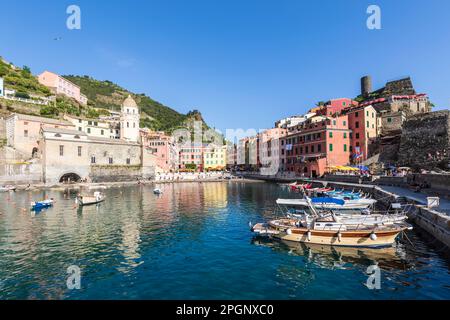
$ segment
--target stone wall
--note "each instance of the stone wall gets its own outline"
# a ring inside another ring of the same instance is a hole
[[[41,163],[0,163],[0,185],[15,184],[33,184],[42,182],[42,167]]]
[[[142,169],[140,165],[136,166],[116,165],[118,166],[110,165],[104,165],[106,166],[98,165],[93,165],[90,169],[90,173],[89,177],[91,181],[95,183],[104,182],[115,182],[136,181],[142,178]]]
[[[447,110],[415,115],[411,117],[404,123],[403,127],[399,153],[399,165],[411,167],[415,169],[432,169],[438,167],[444,169],[448,169],[450,160],[449,156],[450,140],[450,111]]]

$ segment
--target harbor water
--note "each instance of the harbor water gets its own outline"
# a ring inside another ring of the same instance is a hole
[[[450,299],[450,259],[442,246],[417,229],[407,232],[408,238],[400,239],[394,248],[380,249],[343,248],[271,241],[255,238],[249,229],[249,222],[262,222],[274,216],[277,197],[299,197],[276,184],[235,182],[195,182],[156,185],[164,191],[162,195],[153,195],[153,186],[112,187],[101,191],[106,194],[106,201],[97,206],[77,208],[74,200],[79,190],[22,191],[0,194],[0,299]],[[30,202],[54,197],[55,207],[36,213],[30,212]],[[80,269],[80,289],[68,289],[68,269],[71,265]],[[377,265],[380,269],[379,288],[368,289],[368,267]]]

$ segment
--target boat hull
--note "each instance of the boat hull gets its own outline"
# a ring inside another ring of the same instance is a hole
[[[268,226],[260,224],[253,227],[253,231],[278,239],[286,241],[299,242],[313,244],[354,247],[367,247],[376,248],[389,247],[393,245],[397,236],[404,230],[407,228],[400,227],[377,231],[365,230],[345,231],[339,232],[332,230],[309,230],[305,228],[295,228]],[[258,227],[260,232],[257,231]],[[375,233],[376,237],[373,236]]]

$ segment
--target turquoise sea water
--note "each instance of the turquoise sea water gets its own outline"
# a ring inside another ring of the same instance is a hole
[[[264,221],[273,215],[275,198],[296,196],[274,184],[256,183],[224,182],[220,183],[186,183],[161,186],[165,193],[161,196],[154,195],[152,186],[113,188],[104,191],[107,195],[107,201],[98,206],[77,209],[73,203],[76,192],[46,191],[6,193],[0,194],[0,299],[421,299],[450,299],[450,258],[441,252],[441,247],[419,232],[414,230],[408,234],[414,246],[404,239],[391,250],[346,249],[267,241],[255,238],[249,230],[248,223]],[[365,269],[377,262],[381,270],[381,290],[370,290],[365,286],[368,276]],[[46,196],[57,199],[54,207],[33,216],[28,209],[30,201],[42,199]],[[81,290],[69,290],[66,285],[67,267],[77,265],[81,270]]]

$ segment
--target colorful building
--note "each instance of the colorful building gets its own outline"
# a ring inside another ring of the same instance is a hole
[[[179,157],[179,169],[194,169],[198,171],[203,171],[204,166],[203,159],[203,152],[207,146],[206,144],[190,143],[180,146]]]
[[[39,144],[40,134],[41,127],[50,128],[75,129],[74,125],[67,121],[27,115],[21,114],[13,114],[6,118],[6,127],[7,145],[13,148],[21,153],[25,156],[30,158],[36,155],[40,148]]]
[[[158,132],[152,131],[148,129],[141,129],[142,142],[145,148],[147,149],[155,156],[156,172],[163,172],[165,173],[172,172],[178,169],[179,153],[176,145],[172,136],[167,135],[163,132]]]
[[[203,162],[204,166],[203,169],[207,171],[210,170],[225,170],[227,163],[227,146],[209,146],[204,148],[203,155]]]
[[[74,99],[83,105],[87,105],[88,100],[86,96],[81,93],[79,86],[64,78],[54,73],[47,71],[42,72],[38,77],[38,82],[47,87],[55,94],[61,94],[65,95]]]
[[[335,166],[345,165],[349,163],[350,151],[350,133],[348,115],[341,115],[333,117],[320,117],[321,121],[317,121],[313,118],[310,119],[301,126],[296,129],[298,130],[281,139],[280,153],[281,163],[281,167],[283,171],[293,172],[299,176],[320,176]]]
[[[258,134],[259,138],[259,156],[260,170],[261,174],[268,175],[273,175],[277,174],[280,168],[280,139],[286,136],[288,129],[282,128],[274,128],[265,130]]]
[[[376,139],[378,130],[377,111],[370,105],[368,106],[358,107],[345,110],[344,113],[348,115],[349,128],[352,132],[350,134],[350,149],[351,157],[350,162],[355,163],[360,163],[370,157],[369,150],[369,145]]]

